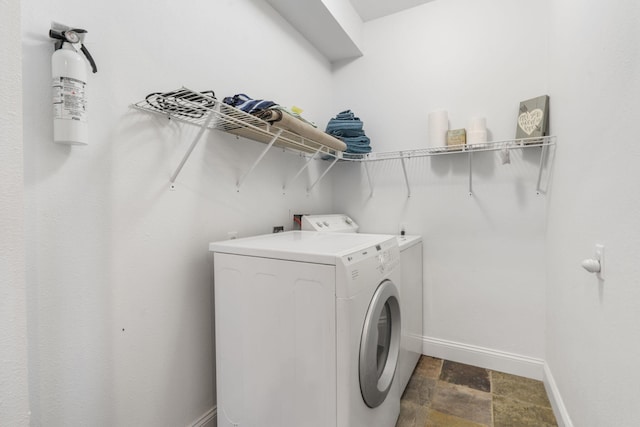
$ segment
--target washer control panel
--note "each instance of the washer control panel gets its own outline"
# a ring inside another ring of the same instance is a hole
[[[339,274],[343,274],[347,281],[344,286],[337,287],[335,295],[339,298],[349,298],[372,286],[377,286],[385,278],[390,277],[395,271],[399,273],[400,259],[400,253],[396,238],[392,238],[387,241],[354,252],[343,256],[340,266]]]
[[[311,231],[347,232],[354,233],[358,231],[359,226],[348,216],[343,214],[329,214],[327,215],[303,215],[301,222],[301,229]]]
[[[400,259],[400,254],[399,247],[395,238],[388,241],[344,256],[343,257],[343,261],[345,265],[350,265],[357,264],[366,260],[373,265],[376,265],[376,269],[382,272],[395,268],[399,265]]]

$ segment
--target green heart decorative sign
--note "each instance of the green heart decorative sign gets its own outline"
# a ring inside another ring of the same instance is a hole
[[[520,106],[517,121],[516,139],[535,137],[547,135],[548,129],[548,113],[549,97],[545,95],[520,102]]]
[[[543,119],[544,112],[540,109],[535,109],[532,111],[526,111],[520,114],[518,118],[518,125],[526,134],[530,136],[540,125]]]

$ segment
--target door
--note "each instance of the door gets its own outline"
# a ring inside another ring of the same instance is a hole
[[[378,287],[371,301],[366,315],[360,344],[359,365],[359,374],[361,394],[367,406],[374,408],[383,403],[393,382],[399,355],[401,331],[401,317],[398,292],[397,288],[391,280],[385,280]]]

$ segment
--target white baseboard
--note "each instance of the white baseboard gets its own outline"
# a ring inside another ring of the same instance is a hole
[[[191,423],[189,427],[216,427],[216,420],[217,408],[215,405],[195,421]]]
[[[456,342],[427,337],[423,337],[423,354],[456,362],[463,363],[543,381],[558,423],[559,427],[574,427],[568,413],[549,367],[543,360]],[[216,427],[216,419],[217,409],[215,405],[188,427]]]
[[[539,359],[462,343],[445,340],[429,337],[423,337],[423,354],[439,358],[453,361],[511,374],[539,380],[543,380],[544,366],[544,361]]]
[[[558,423],[559,427],[573,427],[573,424],[564,403],[549,367],[545,361],[544,366],[544,385]]]

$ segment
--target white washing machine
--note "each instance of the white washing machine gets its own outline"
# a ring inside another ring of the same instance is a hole
[[[399,285],[402,330],[401,349],[397,372],[400,395],[404,391],[422,353],[423,341],[423,268],[422,237],[417,235],[402,235],[397,237],[400,250],[401,272],[401,279]],[[313,230],[321,232],[334,232],[357,233],[359,229],[358,224],[348,216],[343,214],[328,214],[326,215],[304,215],[301,219],[301,229],[306,230]]]
[[[399,413],[400,402],[395,374],[400,348],[401,333],[399,295],[396,284],[399,280],[399,248],[395,236],[293,231],[213,243],[209,244],[214,258],[215,316],[218,426],[285,427],[394,427]]]

